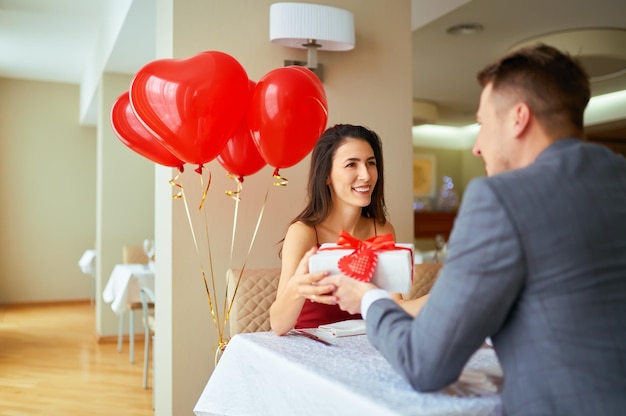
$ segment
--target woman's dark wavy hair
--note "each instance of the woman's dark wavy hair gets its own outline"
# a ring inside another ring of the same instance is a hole
[[[384,169],[381,139],[376,133],[362,126],[346,124],[338,124],[327,129],[317,141],[312,152],[307,189],[306,208],[292,220],[291,224],[300,221],[310,226],[321,223],[330,213],[332,209],[332,200],[329,187],[326,182],[331,170],[333,159],[338,148],[349,138],[364,140],[369,143],[375,155],[378,178],[373,191],[370,204],[362,209],[362,216],[375,219],[386,224],[387,211],[384,196]]]

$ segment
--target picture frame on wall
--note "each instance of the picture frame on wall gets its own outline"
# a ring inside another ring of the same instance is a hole
[[[434,197],[436,193],[436,185],[435,181],[436,171],[436,159],[434,155],[424,154],[415,154],[413,158],[413,189],[414,197]]]

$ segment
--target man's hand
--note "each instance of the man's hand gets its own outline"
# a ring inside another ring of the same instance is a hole
[[[353,314],[361,313],[361,299],[366,292],[377,287],[370,283],[361,282],[341,274],[337,274],[326,277],[317,283],[324,285],[329,284],[333,284],[336,288],[333,294],[339,307],[343,310]]]

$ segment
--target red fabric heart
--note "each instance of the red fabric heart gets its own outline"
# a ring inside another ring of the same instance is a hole
[[[364,247],[356,251],[339,259],[338,263],[338,267],[342,273],[357,280],[364,282],[370,282],[377,264],[378,255],[372,248]]]

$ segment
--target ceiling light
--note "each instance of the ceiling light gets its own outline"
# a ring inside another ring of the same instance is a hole
[[[446,31],[449,35],[461,36],[472,35],[477,34],[483,31],[483,26],[479,24],[475,23],[467,23],[463,24],[460,24],[449,27]]]
[[[540,43],[552,46],[571,55],[577,59],[589,75],[591,82],[600,82],[621,76],[626,73],[626,36],[626,30],[620,29],[581,29],[547,34],[528,39],[511,47],[510,51],[529,46],[533,46]]]

